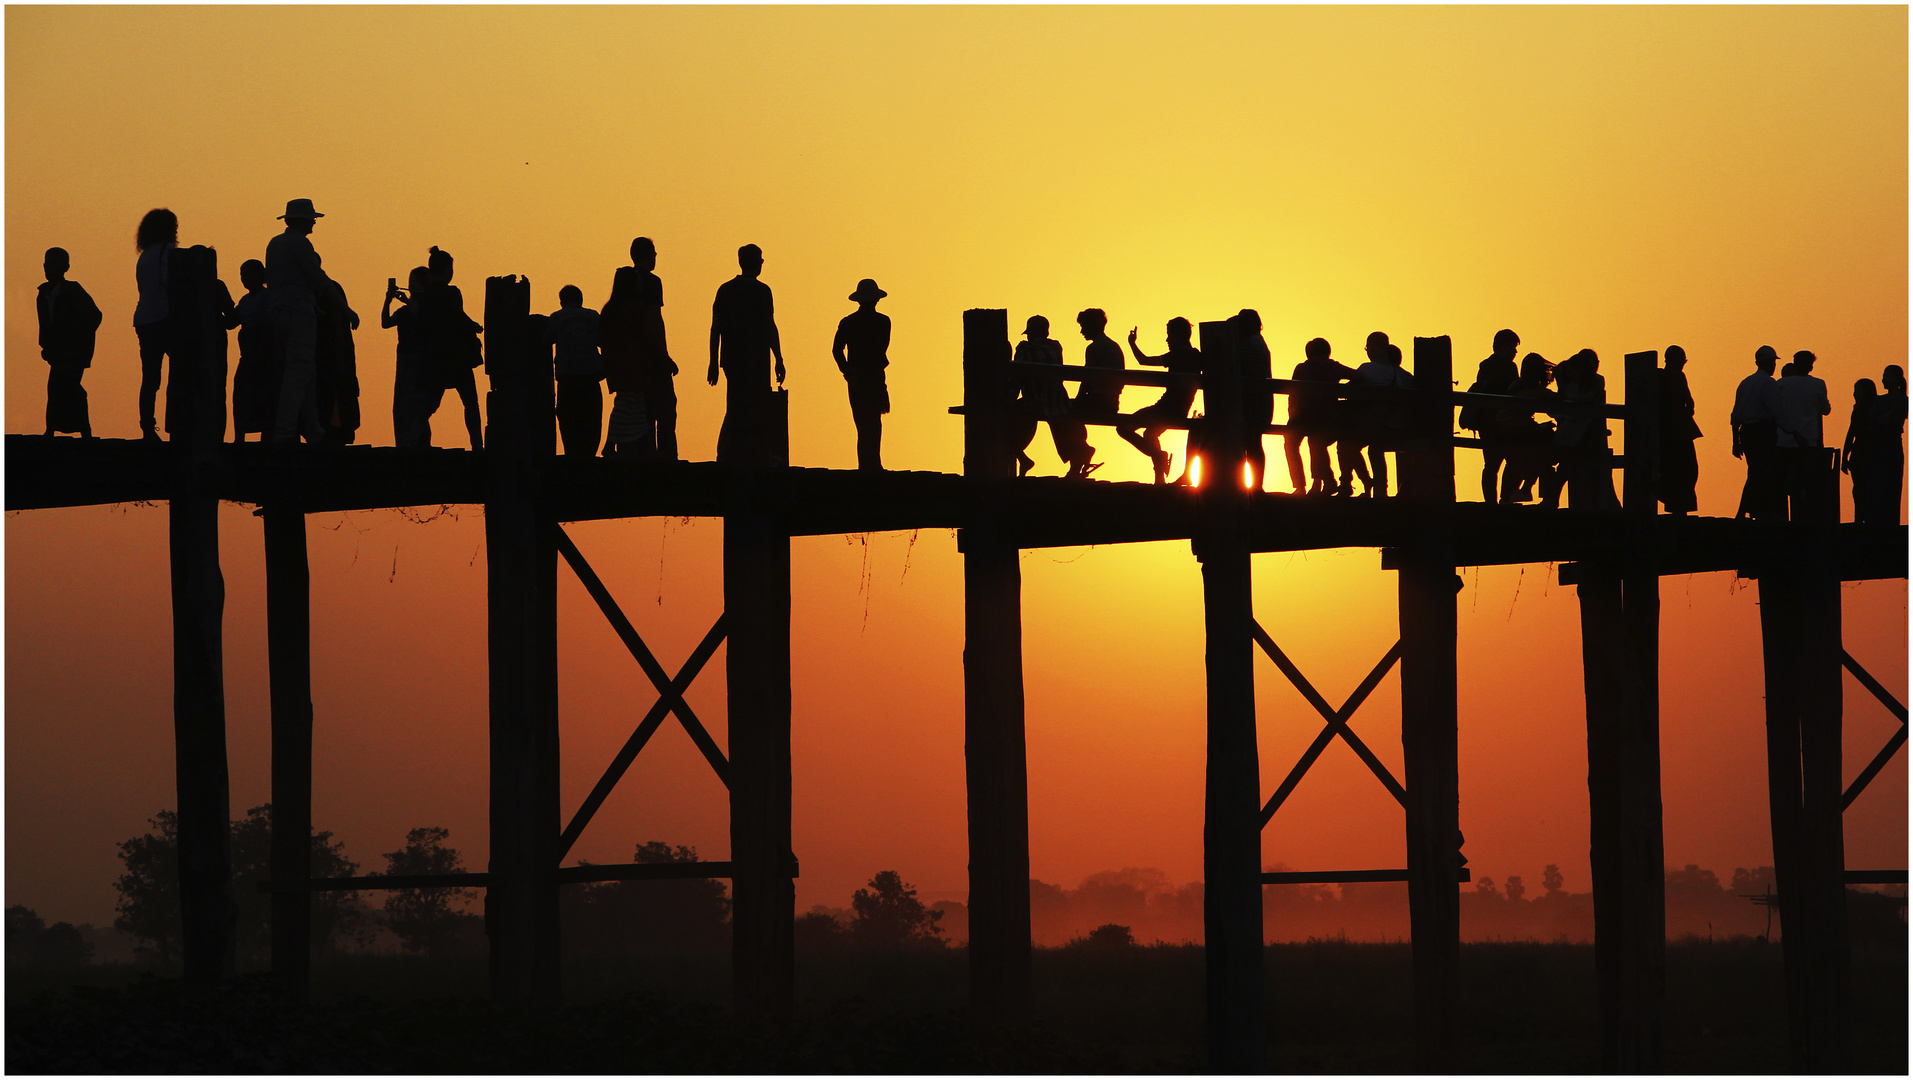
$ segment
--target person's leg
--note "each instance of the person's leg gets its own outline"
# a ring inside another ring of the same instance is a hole
[[[672,378],[668,374],[653,378],[645,398],[647,415],[655,430],[654,443],[656,456],[665,461],[678,461],[678,448],[676,431],[677,413],[677,399]]]
[[[1386,452],[1380,445],[1370,444],[1367,449],[1373,479],[1369,486],[1369,491],[1379,497],[1387,497],[1389,493],[1389,473]]]
[[[156,403],[161,381],[163,358],[168,347],[167,332],[169,325],[166,321],[136,327],[141,367],[141,381],[138,401],[140,424],[146,438],[157,439]]]
[[[880,450],[882,414],[879,409],[864,407],[854,408],[852,413],[857,435],[857,447],[858,469],[862,471],[882,471]]]
[[[1483,502],[1491,505],[1496,502],[1499,475],[1507,459],[1505,453],[1498,443],[1482,447],[1483,467],[1480,479]]]
[[[1322,433],[1311,431],[1306,435],[1309,452],[1309,493],[1326,493],[1336,486],[1336,482],[1330,459],[1329,442]]]
[[[46,393],[45,424],[44,436],[53,436],[56,432],[56,426],[59,422],[62,405],[63,382],[59,363],[49,363]]]
[[[463,405],[463,415],[470,445],[475,452],[484,448],[484,429],[478,394],[476,387],[474,369],[464,368],[455,387]]]
[[[313,399],[316,345],[316,316],[312,312],[275,311],[272,324],[283,358],[283,371],[272,439],[275,444],[289,444],[296,441],[302,432],[311,430],[304,425],[307,413],[311,413],[312,422],[316,427],[316,405]]]
[[[1291,427],[1282,434],[1284,453],[1293,491],[1297,493],[1304,493],[1307,489],[1302,457],[1303,433]]]

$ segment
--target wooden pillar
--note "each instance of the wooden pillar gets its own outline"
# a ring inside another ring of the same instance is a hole
[[[1840,821],[1842,705],[1840,587],[1834,531],[1837,515],[1837,477],[1829,451],[1811,451],[1801,467],[1784,554],[1760,569],[1759,592],[1766,684],[1771,819],[1781,916],[1793,1071],[1822,1073],[1843,1072],[1846,1066],[1845,1014],[1849,960],[1845,906],[1843,833]]]
[[[198,247],[173,253],[169,291],[177,330],[170,377],[180,385],[167,396],[170,451],[175,461],[175,487],[168,507],[174,642],[174,698],[179,870],[184,974],[189,981],[211,982],[231,973],[237,909],[232,897],[229,849],[229,788],[223,688],[223,577],[219,563],[218,497],[224,385],[216,389],[221,408],[212,408],[211,368],[224,365],[224,334],[211,293],[217,278],[216,256],[209,248]]]
[[[1021,640],[1019,548],[983,513],[989,500],[979,498],[978,509],[958,537],[965,567],[965,751],[970,883],[969,1002],[972,1017],[986,1024],[1016,1023],[1028,1018],[1031,995],[1031,957],[1027,769]],[[1006,437],[1009,394],[1007,313],[997,308],[964,312],[965,476],[1000,481],[1013,475],[1013,454]]]
[[[1461,866],[1458,791],[1455,550],[1453,537],[1454,477],[1451,341],[1447,336],[1414,339],[1413,443],[1400,453],[1400,497],[1414,513],[1414,542],[1405,546],[1398,584],[1407,848],[1418,1071],[1436,1073],[1454,1070],[1459,969],[1459,879]]]
[[[556,643],[556,555],[542,475],[555,449],[551,367],[540,360],[542,334],[529,315],[529,280],[497,276],[487,280],[485,308],[488,430],[486,528],[490,702],[490,874],[485,906],[493,1000],[521,1012],[556,1007],[560,993],[557,887],[558,841],[562,827],[558,794],[558,697]]]
[[[300,1001],[310,993],[311,894],[305,887],[311,875],[312,732],[313,716],[310,685],[310,594],[305,512],[296,501],[290,498],[263,508],[271,720],[271,948],[271,968],[283,987]]]
[[[794,992],[794,879],[798,871],[792,849],[792,810],[790,612],[790,541],[777,506],[775,471],[738,467],[729,476],[731,491],[725,519],[723,560],[725,608],[728,637],[726,670],[730,761],[734,1002],[737,1015],[746,1024],[761,1025],[789,1018]]]
[[[1597,991],[1601,1053],[1604,1069],[1625,1073],[1659,1072],[1664,1067],[1665,919],[1658,696],[1659,596],[1656,483],[1659,437],[1657,353],[1628,354],[1625,363],[1626,442],[1623,487],[1626,545],[1615,562],[1584,565],[1580,594],[1587,713],[1590,809],[1590,855],[1595,900]]]
[[[1260,834],[1260,796],[1254,698],[1252,576],[1247,517],[1249,500],[1241,475],[1247,458],[1234,327],[1225,322],[1205,322],[1200,326],[1205,417],[1200,521],[1194,547],[1202,566],[1206,636],[1207,738],[1204,840],[1204,907],[1207,1008],[1210,1068],[1221,1073],[1259,1073],[1265,1070],[1266,1041]]]

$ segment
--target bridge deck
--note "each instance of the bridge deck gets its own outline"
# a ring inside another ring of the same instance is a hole
[[[546,467],[558,520],[574,521],[653,516],[722,517],[738,484],[751,484],[758,499],[768,496],[792,536],[932,528],[987,526],[1026,548],[1192,539],[1199,517],[1200,491],[1173,486],[1041,478],[982,480],[938,472],[864,472],[802,468],[750,474],[711,462],[663,464],[559,456]],[[284,457],[258,444],[220,447],[221,498],[254,505],[294,497],[310,512],[484,503],[486,454],[459,450],[409,451],[383,447],[303,450]],[[5,503],[6,511],[167,500],[177,459],[170,443],[7,435]],[[1453,507],[1457,565],[1602,561],[1618,558],[1626,535],[1623,515],[1458,503]],[[1250,501],[1252,547],[1263,552],[1352,547],[1389,549],[1409,542],[1430,509],[1402,499],[1334,499],[1263,493]],[[1662,574],[1751,569],[1781,547],[1785,526],[1717,518],[1658,517]],[[1907,575],[1908,528],[1839,525],[1842,579],[1902,578]]]

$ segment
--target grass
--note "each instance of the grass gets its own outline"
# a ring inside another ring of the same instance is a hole
[[[483,958],[341,957],[318,965],[310,1008],[286,1002],[256,973],[204,994],[120,964],[56,973],[13,972],[8,980],[6,1069],[11,1072],[424,1072],[1174,1073],[1203,1071],[1203,953],[1197,946],[1154,946],[1115,950],[1039,949],[1035,961],[1036,1015],[1026,1029],[981,1035],[965,1025],[965,955],[960,951],[879,955],[839,952],[798,957],[798,1019],[778,1033],[741,1030],[730,1019],[727,956],[627,961],[573,958],[566,964],[567,1006],[540,1019],[506,1017],[483,1000]],[[1271,1071],[1300,1073],[1388,1073],[1414,1070],[1409,946],[1320,941],[1267,949]],[[1580,1073],[1597,1071],[1593,951],[1583,944],[1493,943],[1463,945],[1459,1025],[1461,1068],[1467,1072]],[[1779,946],[1737,939],[1669,943],[1666,1019],[1668,1071],[1692,1073],[1770,1073],[1788,1068]],[[1905,953],[1859,952],[1855,957],[1851,1014],[1853,1066],[1859,1072],[1905,1073],[1907,1065],[1907,967]]]

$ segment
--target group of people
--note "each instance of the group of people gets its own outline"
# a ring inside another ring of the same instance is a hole
[[[1517,399],[1505,405],[1470,403],[1461,408],[1458,426],[1478,433],[1484,465],[1479,479],[1484,503],[1518,505],[1537,500],[1545,508],[1556,508],[1565,492],[1572,507],[1598,509],[1618,506],[1607,466],[1608,430],[1601,410],[1608,398],[1597,352],[1583,348],[1558,365],[1531,351],[1515,363],[1521,339],[1511,328],[1496,332],[1490,356],[1481,361],[1469,392]],[[1680,346],[1672,346],[1661,374],[1663,407],[1661,431],[1663,474],[1660,497],[1671,513],[1693,511],[1693,488],[1697,474],[1691,442],[1700,432],[1692,424],[1693,403],[1681,371],[1686,357]],[[1686,467],[1668,467],[1669,458],[1681,458],[1680,439],[1684,438]],[[1672,414],[1683,417],[1677,424],[1668,422]],[[1685,411],[1673,403],[1684,399]]]
[[[1799,351],[1774,376],[1780,354],[1771,346],[1762,345],[1755,354],[1755,371],[1740,381],[1731,415],[1734,455],[1745,460],[1749,468],[1735,517],[1759,520],[1789,520],[1795,501],[1808,495],[1810,478],[1826,461],[1823,420],[1833,409],[1825,382],[1812,374],[1816,358],[1812,351]],[[1851,477],[1854,522],[1898,524],[1904,468],[1902,436],[1908,413],[1907,381],[1900,364],[1885,367],[1879,388],[1871,379],[1859,379],[1854,386],[1854,402],[1846,437],[1840,449],[1840,470]]]

